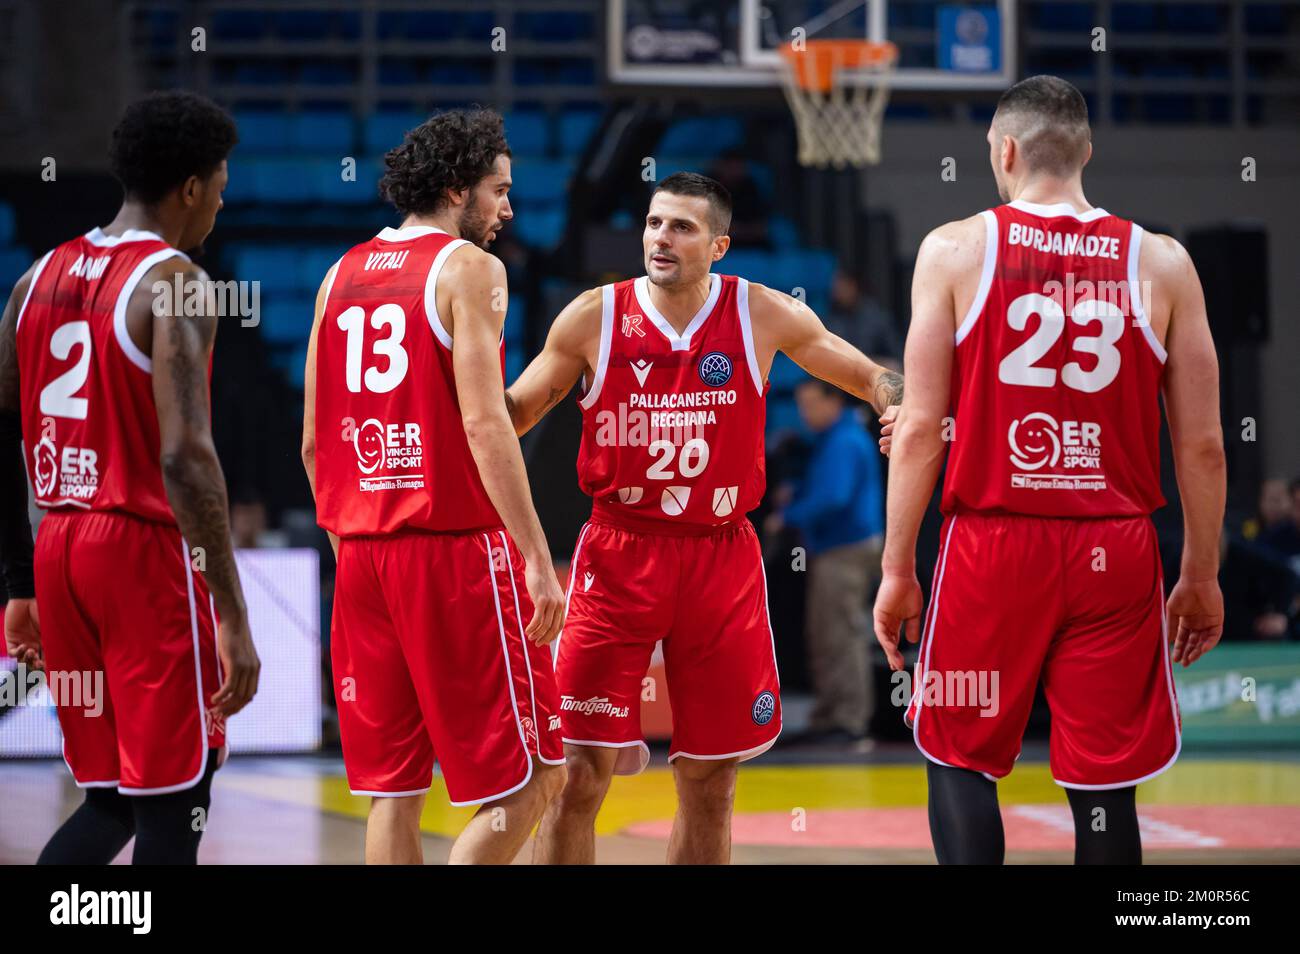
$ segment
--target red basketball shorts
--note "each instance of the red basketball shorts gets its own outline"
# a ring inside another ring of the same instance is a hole
[[[192,567],[190,553],[177,528],[114,512],[67,513],[49,512],[39,526],[34,555],[36,594],[48,678],[64,739],[64,757],[79,787],[116,787],[126,795],[162,794],[193,787],[204,774],[209,749],[225,747],[225,723],[209,706],[221,680],[215,640],[216,620],[206,585]]]
[[[566,743],[621,748],[615,772],[632,775],[644,769],[649,754],[639,723],[643,692],[658,688],[643,684],[657,642],[661,640],[674,727],[669,759],[680,757],[710,760],[755,757],[770,748],[781,730],[779,684],[759,541],[748,520],[703,536],[673,536],[634,532],[593,521],[583,527],[576,546],[569,583],[566,622],[558,644],[556,667]]]
[[[979,771],[994,779],[1008,775],[1017,757],[1040,677],[1051,712],[1050,767],[1060,786],[1093,789],[1127,787],[1156,776],[1175,762],[1180,746],[1180,723],[1172,676],[1161,568],[1154,527],[1148,518],[1073,519],[963,513],[947,517],[907,713],[919,749],[933,762]]]
[[[501,798],[522,788],[532,776],[534,756],[555,765],[563,761],[559,714],[549,648],[528,642],[523,632],[534,610],[524,584],[524,558],[502,530],[461,534],[402,533],[383,537],[346,538],[340,542],[331,631],[333,677],[346,772],[353,795],[409,796],[429,790],[436,757],[453,805],[472,805]]]

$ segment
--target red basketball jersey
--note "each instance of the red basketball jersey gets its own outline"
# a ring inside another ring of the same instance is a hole
[[[580,487],[593,498],[593,517],[628,529],[652,532],[700,532],[741,519],[759,504],[765,485],[764,435],[766,387],[755,355],[748,303],[749,284],[742,278],[714,274],[707,299],[680,337],[651,301],[646,276],[602,287],[602,325],[598,366],[580,401],[584,416],[583,435],[578,461]]]
[[[1142,228],[1099,209],[1077,214],[1069,205],[1040,206],[1018,201],[981,213],[986,229],[986,253],[978,292],[956,335],[951,391],[954,423],[942,501],[943,512],[980,511],[1067,517],[1143,516],[1163,505],[1159,475],[1159,397],[1166,354],[1148,324],[1137,271]]]
[[[47,508],[125,512],[154,522],[176,523],[162,483],[159,430],[152,383],[152,361],[130,340],[125,319],[128,301],[145,274],[160,261],[185,256],[152,232],[133,230],[111,238],[97,228],[52,250],[39,262],[19,315],[16,335],[25,447],[37,505]]]
[[[320,525],[340,536],[384,534],[409,529],[449,532],[498,527],[502,524],[485,491],[464,432],[452,364],[452,339],[436,311],[437,275],[450,254],[468,242],[429,226],[382,230],[376,238],[352,248],[338,263],[317,333],[315,415],[317,516]]]

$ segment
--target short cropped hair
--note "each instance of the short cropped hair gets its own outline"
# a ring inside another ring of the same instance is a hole
[[[687,172],[679,172],[668,176],[656,186],[654,193],[665,192],[671,194],[707,198],[710,210],[710,229],[714,235],[725,235],[729,231],[733,208],[731,195],[724,185],[713,179],[699,174]]]
[[[152,93],[129,105],[112,132],[110,144],[110,169],[129,197],[152,205],[192,176],[207,178],[216,170],[238,142],[236,126],[230,115],[220,106],[203,96],[185,91]]]
[[[1079,90],[1069,82],[1050,75],[1039,75],[1025,79],[1006,90],[999,99],[993,123],[1005,134],[1014,136],[1019,142],[1027,165],[1034,171],[1061,177],[1072,175],[1079,170],[1087,159],[1090,131],[1087,105]]]
[[[477,108],[466,110],[451,110],[434,116],[407,133],[402,143],[384,156],[385,172],[379,184],[380,194],[401,213],[423,215],[439,211],[449,203],[448,193],[472,188],[492,172],[497,158],[510,155],[501,114],[491,110]]]

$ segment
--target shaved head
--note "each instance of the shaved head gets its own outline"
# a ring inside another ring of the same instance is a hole
[[[992,124],[994,132],[1000,136],[1009,136],[1016,140],[1025,163],[1033,173],[1068,179],[1080,170],[1089,157],[1090,133],[1087,105],[1077,88],[1068,82],[1053,76],[1040,75],[1028,78],[1012,86],[1001,95]]]

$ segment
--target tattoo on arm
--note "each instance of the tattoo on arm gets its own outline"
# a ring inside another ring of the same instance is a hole
[[[539,409],[534,419],[534,423],[540,420],[563,396],[565,392],[559,389],[552,387],[549,391],[548,397]]]
[[[184,454],[164,455],[163,467],[166,488],[179,525],[189,546],[202,549],[204,556],[203,575],[224,609],[243,606],[243,599],[232,547],[225,479],[215,452],[209,455],[188,450]],[[206,384],[206,362],[207,340],[185,326],[190,319],[174,316],[168,322],[171,345],[170,367],[171,397],[187,432],[203,434],[208,430],[206,401],[201,398]]]
[[[900,373],[890,370],[884,370],[878,377],[874,391],[877,409],[882,413],[889,406],[901,404],[903,396],[903,377]]]
[[[504,398],[509,418],[513,423],[517,425],[517,414],[518,410],[511,393],[507,389],[504,393]]]

